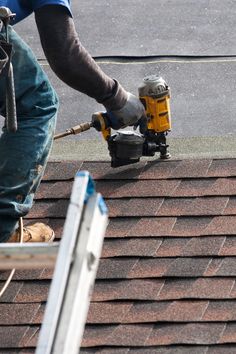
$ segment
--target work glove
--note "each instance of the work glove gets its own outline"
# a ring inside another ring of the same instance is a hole
[[[117,86],[115,94],[110,98],[108,102],[103,103],[107,111],[108,117],[112,128],[116,130],[130,126],[137,125],[141,118],[145,117],[145,110],[143,105],[139,99],[134,95],[124,90],[122,86],[115,80]]]

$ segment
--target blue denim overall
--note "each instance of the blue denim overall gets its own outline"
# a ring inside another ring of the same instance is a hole
[[[13,46],[14,53],[12,59],[14,74],[18,129],[16,133],[10,133],[3,127],[3,133],[0,138],[0,242],[6,242],[12,233],[18,225],[19,217],[26,215],[32,206],[34,194],[39,184],[43,174],[52,144],[56,121],[58,106],[58,98],[47,77],[40,66],[31,50],[16,33],[10,26],[9,31],[9,41]],[[5,117],[5,79],[0,77],[0,114]]]

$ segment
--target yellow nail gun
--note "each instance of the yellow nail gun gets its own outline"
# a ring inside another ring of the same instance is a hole
[[[117,167],[138,162],[142,156],[154,156],[156,152],[160,152],[160,158],[165,159],[171,158],[168,152],[168,146],[166,143],[166,137],[171,128],[170,103],[170,89],[164,80],[160,76],[152,75],[144,78],[142,84],[138,87],[139,97],[145,108],[146,117],[141,119],[138,124],[140,132],[136,131],[137,126],[132,130],[119,130],[112,134],[108,113],[97,112],[93,114],[91,123],[84,123],[69,129],[65,132],[55,136],[54,139],[58,139],[67,135],[80,133],[93,127],[102,133],[103,137],[107,142],[111,158],[111,167]]]

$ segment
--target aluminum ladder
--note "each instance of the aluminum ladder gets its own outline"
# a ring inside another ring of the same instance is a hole
[[[92,291],[102,249],[103,242],[108,221],[108,215],[106,206],[101,195],[95,191],[92,179],[87,171],[77,172],[73,185],[71,196],[63,231],[62,239],[60,243],[54,243],[47,245],[38,243],[18,245],[19,244],[0,244],[0,269],[18,268],[19,269],[29,269],[55,266],[53,278],[50,289],[43,322],[39,336],[36,354],[75,354],[79,353]]]

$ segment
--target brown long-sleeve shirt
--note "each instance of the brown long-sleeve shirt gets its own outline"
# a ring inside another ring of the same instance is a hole
[[[74,22],[70,15],[65,7],[58,5],[47,5],[35,11],[35,18],[43,49],[50,66],[59,78],[71,87],[92,97],[105,106],[109,110],[118,110],[124,105],[127,99],[127,93],[117,82],[105,74],[82,45],[80,42],[79,37],[75,29]]]

